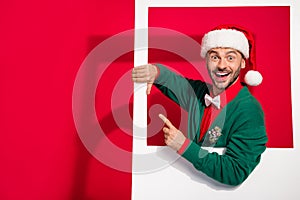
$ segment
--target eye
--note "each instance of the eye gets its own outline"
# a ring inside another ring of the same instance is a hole
[[[210,58],[210,60],[215,61],[219,60],[219,57],[215,55],[211,55]]]
[[[229,55],[227,58],[227,60],[231,62],[235,60],[235,56]]]

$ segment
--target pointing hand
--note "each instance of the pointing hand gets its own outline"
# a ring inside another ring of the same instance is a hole
[[[173,125],[164,115],[160,114],[159,115],[159,116],[163,121],[165,123],[166,127],[163,128],[163,129],[165,140],[166,145],[167,145],[173,149],[177,151],[180,149],[184,142],[185,142],[186,138],[182,132],[173,126]]]

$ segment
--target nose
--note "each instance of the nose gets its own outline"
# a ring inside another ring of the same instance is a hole
[[[223,70],[227,67],[227,63],[225,59],[221,58],[219,61],[217,66],[219,70]]]

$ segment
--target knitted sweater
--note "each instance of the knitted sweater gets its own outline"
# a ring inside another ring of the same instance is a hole
[[[209,94],[208,85],[201,81],[188,79],[174,73],[169,70],[161,64],[156,64],[160,71],[159,75],[155,81],[155,86],[162,92],[188,112],[188,145],[182,156],[193,164],[196,169],[201,171],[210,177],[222,183],[230,185],[240,185],[260,162],[261,154],[265,151],[267,139],[264,120],[264,113],[259,103],[250,93],[246,86],[243,87],[234,99],[227,104],[213,122],[201,141],[198,141],[200,129],[200,125],[205,106],[204,99],[204,94]],[[223,155],[205,150],[201,147],[225,147],[226,151]]]

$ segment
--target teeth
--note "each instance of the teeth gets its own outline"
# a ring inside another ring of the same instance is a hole
[[[216,75],[220,77],[222,76],[226,76],[230,73],[224,72],[217,72]]]

